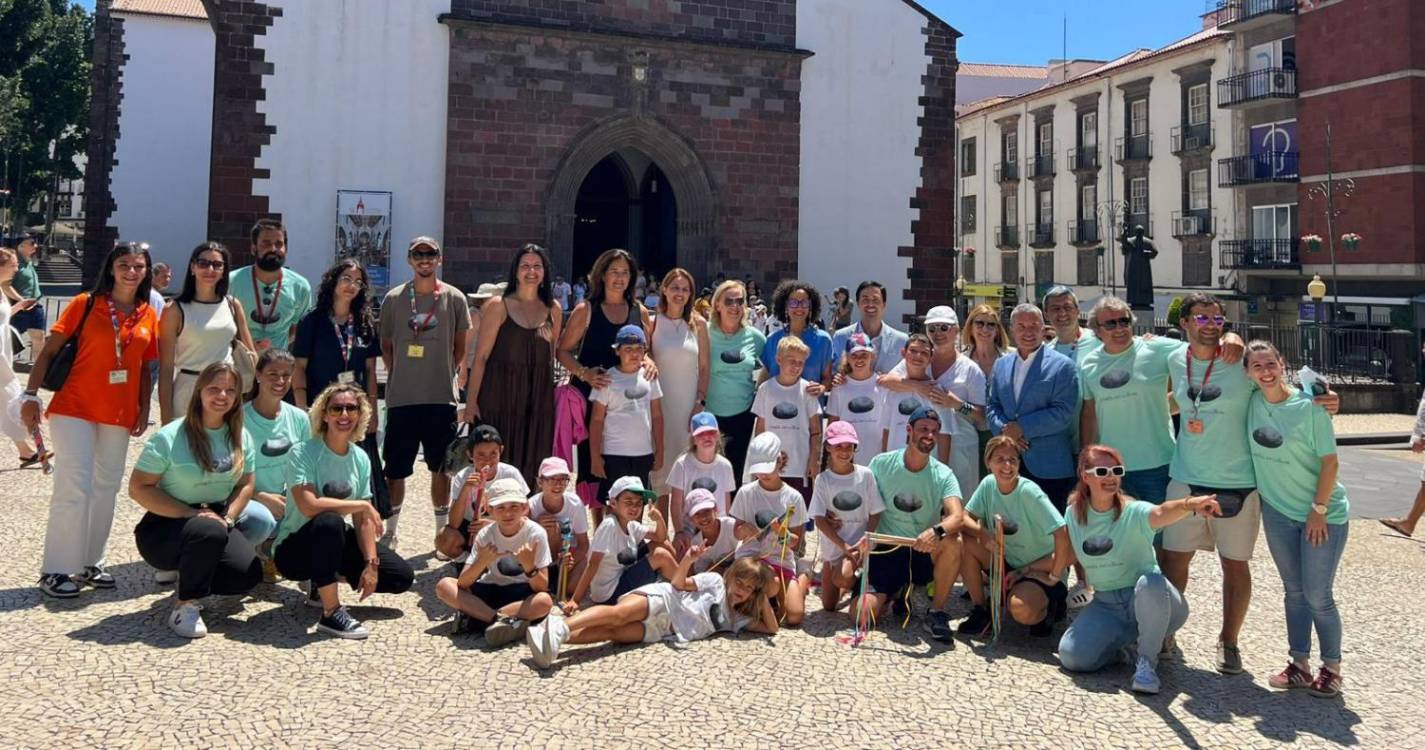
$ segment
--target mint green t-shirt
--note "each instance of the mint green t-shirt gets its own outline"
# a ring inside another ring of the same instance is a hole
[[[744,326],[732,335],[724,333],[718,325],[714,324],[708,326],[710,352],[710,376],[706,399],[707,410],[720,417],[736,416],[751,408],[756,392],[755,371],[758,366],[758,359],[766,343],[765,335],[750,326]]]
[[[349,445],[346,455],[338,455],[329,449],[321,437],[311,437],[293,447],[289,455],[285,484],[288,488],[284,515],[276,534],[273,545],[274,552],[288,536],[302,528],[311,519],[301,513],[293,497],[292,488],[302,485],[311,485],[318,497],[333,497],[335,493],[345,488],[350,494],[344,500],[370,500],[370,463],[365,451],[354,443]]]
[[[1150,469],[1167,465],[1171,462],[1175,446],[1167,400],[1170,358],[1181,353],[1187,344],[1173,339],[1157,338],[1151,341],[1136,340],[1124,351],[1112,355],[1100,347],[1080,360],[1080,382],[1083,401],[1093,401],[1096,412],[1099,442],[1115,448],[1123,455],[1126,468],[1131,471]]]
[[[1298,389],[1280,404],[1270,404],[1259,390],[1251,396],[1247,428],[1256,481],[1262,500],[1284,515],[1298,522],[1306,522],[1314,500],[1323,457],[1337,453],[1332,421],[1327,412]],[[1327,503],[1326,521],[1333,525],[1347,523],[1349,506],[1344,487],[1338,478]]]
[[[1073,507],[1065,514],[1071,542],[1078,560],[1085,569],[1089,584],[1099,591],[1110,591],[1135,586],[1139,578],[1145,574],[1159,572],[1153,542],[1155,533],[1149,522],[1149,516],[1155,506],[1144,501],[1128,500],[1119,518],[1115,520],[1113,510],[1098,512],[1089,507],[1086,523],[1081,525]],[[1105,554],[1097,556],[1086,554],[1083,549],[1084,540],[1105,537],[1112,541],[1112,548]]]
[[[1066,525],[1064,519],[1039,486],[1030,480],[1020,477],[1015,489],[1008,494],[1000,493],[996,476],[990,475],[983,479],[964,508],[978,520],[985,521],[997,514],[1019,525],[1017,533],[1004,536],[1005,560],[1009,567],[1019,569],[1054,552],[1054,532]]]
[[[931,455],[926,467],[918,472],[911,472],[904,464],[905,448],[881,454],[872,459],[869,468],[874,476],[885,507],[877,529],[879,533],[913,538],[940,521],[945,497],[961,497],[961,490],[951,469]]]
[[[160,475],[159,488],[178,501],[195,506],[226,501],[243,476],[252,472],[255,461],[252,438],[244,431],[242,438],[242,467],[235,466],[229,441],[229,432],[226,426],[213,430],[206,430],[212,455],[218,468],[227,467],[221,471],[210,472],[198,465],[183,429],[184,419],[177,419],[162,427],[149,438],[134,468],[137,471]]]
[[[292,449],[298,444],[311,436],[310,423],[307,412],[291,404],[279,401],[279,412],[275,419],[268,419],[257,412],[252,401],[244,405],[244,424],[246,430],[253,440],[256,459],[254,470],[255,491],[280,494],[285,491],[287,463]]]
[[[1077,363],[1089,354],[1103,347],[1102,342],[1091,329],[1081,327],[1079,339],[1072,343],[1061,343],[1056,340],[1053,346],[1054,350]]]
[[[290,350],[289,332],[313,307],[310,283],[290,268],[284,268],[280,286],[280,298],[277,284],[267,285],[259,282],[256,286],[258,295],[254,296],[253,269],[251,265],[232,270],[229,276],[229,293],[242,303],[252,338],[259,352],[266,348],[262,342],[267,342],[272,347]],[[271,322],[259,322],[252,316],[260,312],[264,317],[270,313],[277,318]],[[273,294],[266,296],[269,286]],[[260,304],[265,300],[271,300],[266,304]]]
[[[1189,380],[1187,361],[1190,352],[1183,352],[1170,358],[1169,369],[1173,385],[1173,396],[1180,412],[1180,427],[1170,469],[1170,477],[1178,482],[1216,488],[1244,489],[1255,486],[1255,476],[1245,427],[1249,403],[1256,386],[1248,377],[1241,363],[1229,364],[1194,357]],[[1190,423],[1194,418],[1202,423],[1202,433],[1192,433]]]

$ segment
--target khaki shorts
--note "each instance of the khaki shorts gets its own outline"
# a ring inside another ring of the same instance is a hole
[[[1205,518],[1194,514],[1163,529],[1162,549],[1176,552],[1211,551],[1215,549],[1222,558],[1245,562],[1251,559],[1261,525],[1261,509],[1259,492],[1254,491],[1246,497],[1240,513],[1232,518]],[[1174,480],[1169,483],[1166,497],[1171,500],[1188,497],[1191,493],[1187,485]]]

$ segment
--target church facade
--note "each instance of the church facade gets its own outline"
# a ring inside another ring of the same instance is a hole
[[[528,241],[545,245],[564,276],[582,274],[603,249],[626,246],[649,269],[689,268],[703,285],[719,273],[763,282],[800,275],[824,290],[874,277],[890,288],[891,313],[902,318],[949,300],[953,290],[954,165],[953,115],[956,31],[910,0],[409,0],[405,2],[193,0],[111,0],[98,6],[93,125],[88,180],[90,250],[118,238],[152,241],[160,259],[181,263],[196,243],[212,238],[245,252],[247,227],[259,216],[278,216],[291,230],[290,265],[313,277],[358,241],[342,227],[338,207],[354,193],[386,212],[360,243],[391,248],[390,284],[405,279],[404,241],[418,234],[434,234],[446,247],[445,278],[465,288],[501,277],[515,248]],[[211,48],[212,88],[178,82],[178,71],[208,63],[190,51],[181,59],[165,48]],[[205,221],[175,230],[171,198],[205,196]],[[154,118],[155,103],[186,107],[205,98],[211,123]],[[173,23],[178,11],[188,23],[183,43],[153,45],[153,26]],[[168,157],[162,144],[178,141],[206,129],[207,160],[200,144]]]

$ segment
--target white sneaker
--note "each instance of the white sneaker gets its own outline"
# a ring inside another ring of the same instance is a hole
[[[173,632],[182,637],[192,639],[204,637],[208,632],[200,613],[200,607],[194,602],[188,602],[175,607],[170,614],[167,621],[168,625]]]
[[[178,577],[178,571],[174,570],[155,570],[153,578],[155,583],[162,585],[170,585],[176,582]]]
[[[1131,686],[1133,692],[1145,694],[1156,694],[1160,692],[1161,683],[1154,666],[1147,657],[1139,656],[1137,663],[1134,677]]]
[[[1079,581],[1068,591],[1067,598],[1067,607],[1071,610],[1078,610],[1083,608],[1089,604],[1093,599],[1094,589],[1083,581]]]
[[[539,667],[544,668],[551,666],[558,656],[563,643],[568,638],[570,631],[562,615],[553,612],[539,625],[529,627],[526,634],[526,641],[531,649],[533,660]]]

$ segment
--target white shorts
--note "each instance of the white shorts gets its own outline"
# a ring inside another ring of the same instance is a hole
[[[673,635],[672,621],[666,598],[660,593],[636,591],[630,593],[643,593],[647,601],[648,613],[642,623],[644,630],[643,643],[657,643]]]
[[[1243,562],[1251,560],[1261,525],[1261,509],[1259,492],[1253,491],[1245,499],[1241,511],[1232,518],[1206,518],[1193,514],[1163,529],[1162,549],[1177,552],[1210,551],[1215,549],[1222,558]],[[1187,498],[1192,493],[1187,485],[1174,480],[1168,484],[1167,499]]]

